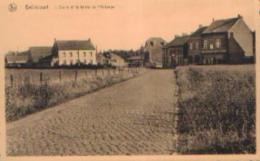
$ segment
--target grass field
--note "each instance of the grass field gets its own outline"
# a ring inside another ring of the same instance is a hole
[[[178,97],[179,115],[178,123],[179,141],[178,152],[183,153],[207,153],[219,153],[255,153],[256,148],[255,141],[255,123],[256,119],[255,113],[256,109],[255,88],[255,65],[218,65],[216,66],[188,66],[190,67],[177,68],[176,72],[177,76],[177,83],[179,87],[179,99]]]
[[[70,70],[68,69],[50,70],[17,69],[6,69],[6,90],[6,117],[7,121],[16,120],[26,115],[39,111],[43,109],[66,101],[88,93],[112,84],[128,79],[137,75],[141,71],[136,69],[115,70],[109,69],[111,70]]]

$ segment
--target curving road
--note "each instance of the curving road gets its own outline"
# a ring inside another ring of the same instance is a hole
[[[7,124],[7,151],[8,155],[126,155],[149,154],[170,154],[174,152],[174,148],[173,133],[174,129],[173,122],[173,114],[176,102],[175,95],[175,79],[173,70],[151,70],[141,76],[112,86],[73,100],[46,110]]]

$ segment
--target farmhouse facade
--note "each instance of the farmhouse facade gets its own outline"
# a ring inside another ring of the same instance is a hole
[[[97,54],[96,49],[92,43],[90,39],[88,40],[55,40],[52,51],[55,59],[56,56],[57,60],[56,64],[57,64],[60,66],[66,66],[79,64],[92,65],[97,65]]]
[[[201,50],[203,46],[202,36],[203,30],[204,32],[207,28],[207,26],[202,26],[200,25],[198,29],[190,35],[188,42],[189,47],[188,48],[188,60],[190,64],[198,64],[202,61],[201,58]]]
[[[238,15],[237,17],[228,19],[217,20],[212,22],[202,34],[203,46],[201,50],[201,53],[203,64],[224,63],[242,63],[246,59],[252,58],[254,54],[254,44],[253,46],[254,37],[253,32],[249,28],[245,22],[242,16]]]
[[[255,32],[251,31],[245,22],[242,16],[238,15],[237,17],[226,19],[215,20],[208,26],[202,26],[200,25],[198,29],[189,36],[178,36],[164,47],[164,51],[163,58],[164,67],[170,67],[176,65],[180,65],[188,63],[191,64],[202,64],[235,63],[241,63],[254,62],[255,56]]]
[[[103,53],[99,53],[97,56],[97,61],[99,65],[107,66],[120,67],[118,68],[122,67],[126,67],[128,65],[125,59],[122,57],[112,52],[107,52]]]
[[[163,49],[164,49],[164,54],[163,59],[164,67],[173,67],[177,65],[182,65],[187,64],[188,49],[188,45],[189,35],[184,35],[182,36],[175,36],[175,37],[172,41],[165,45]]]
[[[127,65],[127,61],[126,63],[125,59],[118,55],[113,53],[110,53],[110,64],[115,67],[126,67]]]

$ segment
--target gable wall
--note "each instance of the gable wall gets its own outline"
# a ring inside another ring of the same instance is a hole
[[[253,35],[251,31],[248,27],[244,21],[244,20],[241,19],[237,21],[235,25],[231,28],[229,32],[233,32],[234,37],[237,42],[242,49],[243,49],[245,56],[253,56]]]

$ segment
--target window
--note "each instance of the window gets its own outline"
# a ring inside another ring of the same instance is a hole
[[[93,64],[93,60],[90,60],[90,64]]]
[[[87,60],[85,58],[84,60],[84,64],[87,64]],[[84,55],[85,55],[85,54],[84,53]]]
[[[193,43],[191,41],[190,46],[190,50],[193,50]]]
[[[152,46],[155,44],[151,41],[150,44]]]
[[[70,64],[72,65],[73,64],[73,60],[70,60]]]
[[[86,52],[83,52],[84,57],[86,57]]]
[[[90,56],[92,57],[92,52],[90,52]]]
[[[203,43],[203,48],[206,49],[207,49],[208,43],[207,39],[206,41],[205,39]]]
[[[214,49],[214,44],[212,43],[210,43],[210,49]]]
[[[164,42],[161,42],[161,45],[164,46]]]
[[[63,60],[63,65],[66,65],[66,60]]]
[[[63,56],[66,57],[66,52],[63,52]]]
[[[74,56],[73,55],[71,51],[70,53],[70,57]]]
[[[216,39],[215,45],[216,43],[216,48],[221,48],[221,39]]]

